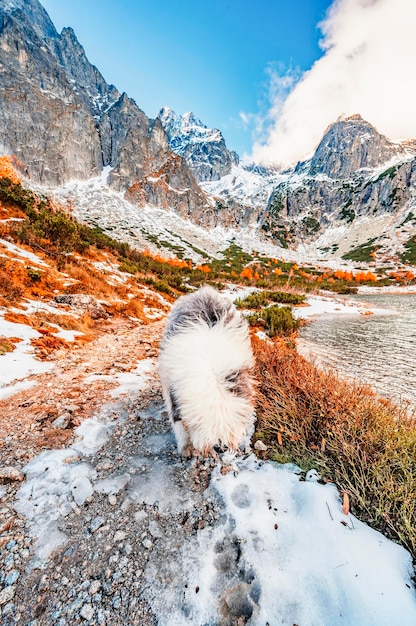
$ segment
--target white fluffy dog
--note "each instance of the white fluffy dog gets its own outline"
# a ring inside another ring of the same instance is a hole
[[[159,372],[164,397],[177,441],[178,452],[184,456],[201,453],[205,456],[211,453],[214,446],[224,444],[235,451],[253,420],[254,383],[251,373],[254,362],[247,322],[242,318],[232,302],[210,287],[206,286],[193,293],[179,298],[170,312],[160,347],[159,362]]]

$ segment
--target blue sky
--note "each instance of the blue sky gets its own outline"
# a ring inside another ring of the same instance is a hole
[[[41,0],[59,32],[66,25],[73,28],[90,61],[97,66],[106,80],[132,97],[148,116],[154,117],[161,106],[168,105],[181,115],[191,109],[206,125],[222,129],[228,146],[241,154],[251,152],[252,144],[259,139],[254,128],[262,120],[264,124],[270,104],[269,96],[271,71],[281,74],[293,69],[301,75],[323,54],[318,44],[322,35],[317,25],[325,16],[331,0],[212,0],[208,2],[179,0],[72,0]],[[241,121],[241,112],[246,122]]]

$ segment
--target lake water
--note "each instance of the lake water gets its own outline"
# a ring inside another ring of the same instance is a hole
[[[303,355],[309,353],[316,357],[316,362],[319,366],[330,367],[371,385],[375,391],[386,397],[407,400],[416,405],[416,294],[405,294],[401,295],[387,294],[369,295],[348,296],[348,300],[353,300],[370,303],[375,309],[386,309],[385,315],[358,316],[320,317],[301,329],[300,334],[300,350]]]

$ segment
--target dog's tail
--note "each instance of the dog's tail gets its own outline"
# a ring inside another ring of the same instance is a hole
[[[203,324],[194,324],[169,339],[161,348],[159,363],[161,379],[169,382],[171,396],[175,399],[175,405],[179,413],[176,418],[182,420],[184,428],[188,431],[193,445],[198,450],[210,448],[219,442],[226,443],[235,449],[252,421],[253,407],[253,385],[250,371],[253,366],[253,358],[247,325],[239,320],[237,324],[225,326],[221,321],[211,328]]]

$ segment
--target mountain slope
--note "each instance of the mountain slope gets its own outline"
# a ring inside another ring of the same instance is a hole
[[[285,246],[306,246],[311,250],[321,247],[324,251],[346,254],[353,248],[374,238],[374,245],[390,255],[403,252],[403,247],[415,231],[415,221],[412,216],[415,212],[416,196],[416,142],[393,143],[382,135],[371,125],[356,114],[346,119],[340,119],[329,127],[312,157],[281,176],[271,195],[259,221],[266,238],[273,241],[279,241]]]

